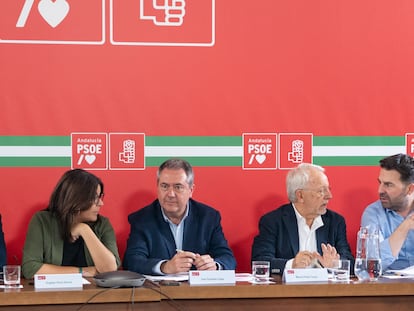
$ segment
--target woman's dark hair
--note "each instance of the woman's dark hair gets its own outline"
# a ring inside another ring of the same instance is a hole
[[[389,170],[396,170],[400,175],[400,180],[404,183],[414,183],[414,159],[410,156],[405,154],[399,153],[401,154],[396,154],[385,158],[379,161],[380,167]]]
[[[97,199],[97,189],[99,185],[101,189],[100,197],[104,192],[104,186],[101,180],[93,174],[81,169],[73,169],[64,173],[52,192],[47,210],[53,214],[58,219],[61,235],[64,240],[70,240],[71,236],[71,230],[75,217],[82,211],[88,210]]]

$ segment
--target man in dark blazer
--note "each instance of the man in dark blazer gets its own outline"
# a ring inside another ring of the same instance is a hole
[[[144,274],[172,274],[189,271],[190,269],[205,270],[216,270],[220,269],[235,270],[236,263],[233,253],[229,247],[222,230],[220,213],[216,210],[191,198],[194,188],[194,177],[191,165],[186,161],[178,159],[170,159],[163,163],[158,170],[157,183],[158,199],[151,204],[129,215],[128,218],[131,228],[123,263],[124,269]]]
[[[259,233],[254,239],[252,250],[252,260],[265,260],[271,263],[272,273],[283,273],[285,268],[306,268],[315,265],[318,261],[324,266],[328,267],[333,259],[349,259],[353,267],[353,260],[346,234],[346,226],[344,218],[339,214],[327,209],[328,202],[332,197],[328,179],[322,167],[315,165],[303,163],[289,172],[286,179],[288,196],[291,203],[285,205],[262,216],[259,222]]]
[[[2,265],[6,265],[7,258],[6,257],[6,248],[2,226],[1,213],[0,215],[0,269],[4,266]]]

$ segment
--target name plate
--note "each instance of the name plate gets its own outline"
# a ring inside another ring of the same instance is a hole
[[[285,269],[283,275],[283,279],[285,283],[294,283],[315,282],[328,282],[328,273],[326,268],[320,269],[322,268],[311,268],[307,269]]]
[[[73,274],[36,274],[34,277],[34,284],[35,290],[58,290],[65,289],[78,290],[83,288],[83,281],[81,273],[75,273]]]
[[[189,271],[189,281],[190,285],[203,285],[224,284],[235,284],[236,281],[235,272],[234,270],[222,270],[204,271],[195,271]]]

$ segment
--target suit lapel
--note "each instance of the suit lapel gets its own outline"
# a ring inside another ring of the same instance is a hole
[[[193,208],[191,207],[192,203],[191,199],[190,199],[188,204],[189,212],[187,217],[184,221],[183,242],[183,248],[191,250],[195,250],[198,249],[197,245],[194,245],[194,243],[198,244],[203,242],[198,240],[198,238],[193,236],[196,234],[198,225],[197,217]]]
[[[170,258],[176,253],[176,246],[175,241],[170,228],[169,223],[164,220],[161,210],[161,206],[158,202],[157,212],[157,216],[160,233],[161,236],[164,243],[165,248],[167,251]]]
[[[321,243],[325,243],[325,244],[329,242],[328,239],[328,238],[329,219],[326,217],[325,218],[326,213],[325,215],[322,215],[322,218],[323,226],[317,229],[316,232],[316,237],[317,247],[318,253],[322,255]]]

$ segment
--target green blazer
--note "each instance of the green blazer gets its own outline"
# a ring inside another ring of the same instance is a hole
[[[38,211],[32,218],[29,224],[23,251],[22,270],[23,276],[27,279],[33,278],[34,275],[44,263],[56,265],[62,265],[64,243],[59,231],[59,225],[56,218],[52,216],[50,212],[46,211]],[[115,256],[118,267],[120,266],[120,259],[116,242],[115,234],[112,226],[107,218],[99,215],[98,219],[95,223],[91,224],[91,228],[99,239]],[[85,243],[85,255],[88,266],[94,266],[94,262]]]

